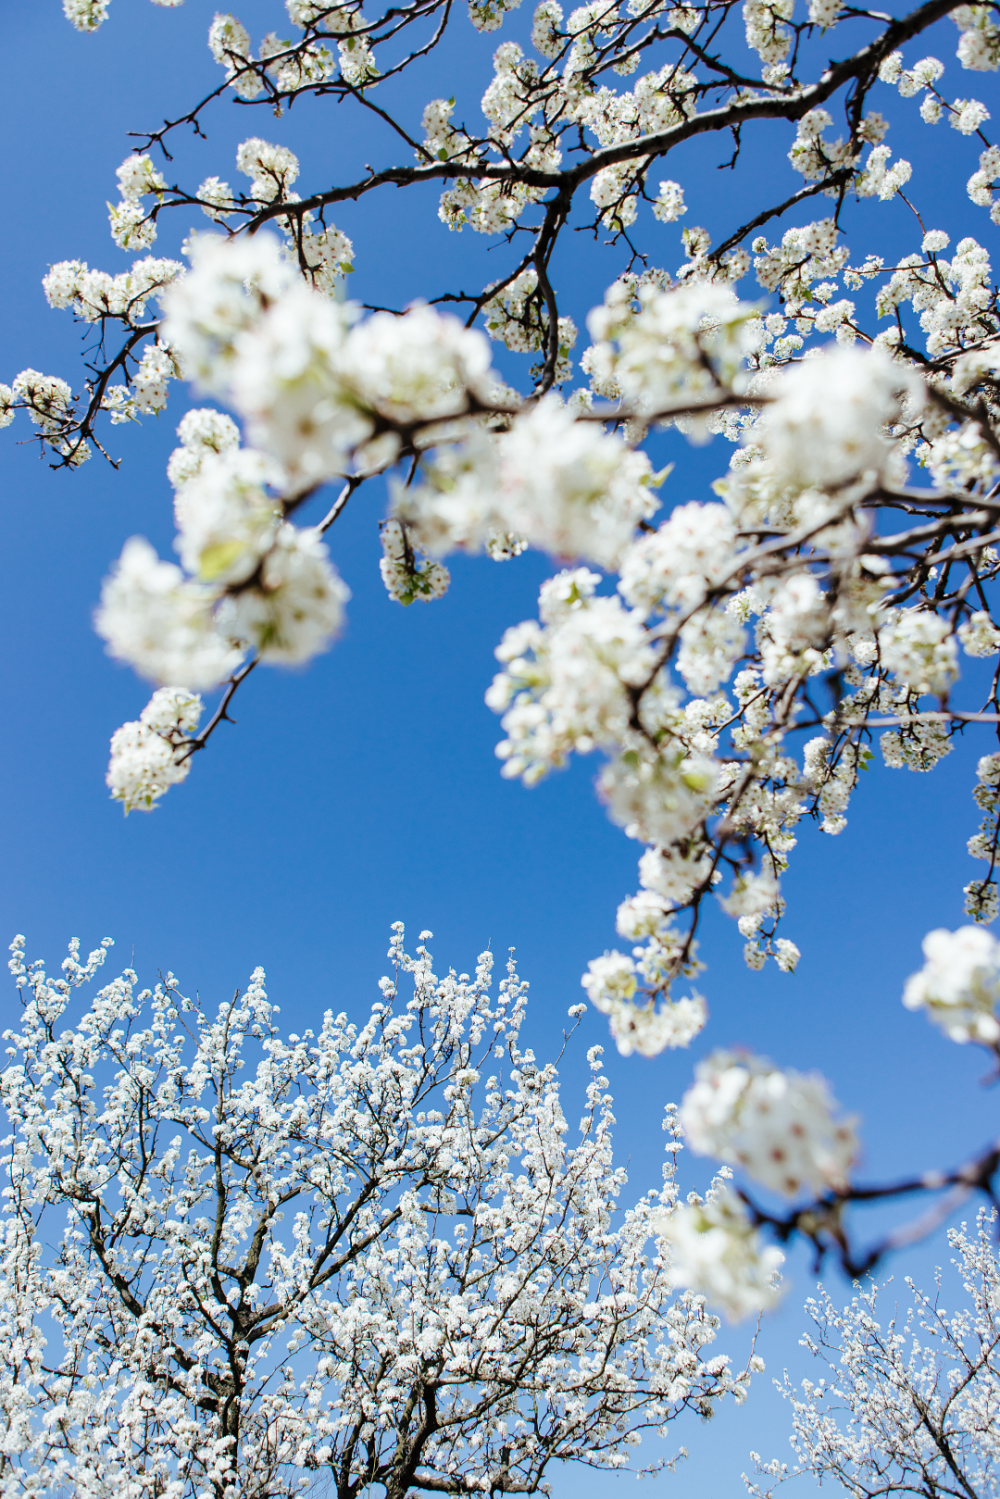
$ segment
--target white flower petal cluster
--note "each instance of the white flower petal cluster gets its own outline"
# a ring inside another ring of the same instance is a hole
[[[185,780],[191,767],[189,740],[198,726],[202,708],[202,698],[181,688],[165,687],[156,691],[137,721],[124,723],[111,738],[111,757],[106,779],[114,800],[121,801],[126,815],[133,810],[152,810],[156,802],[171,786]]]
[[[121,198],[117,205],[108,205],[112,237],[120,248],[131,251],[148,249],[157,237],[155,212],[143,203],[142,198],[153,195],[160,204],[164,199],[166,182],[148,154],[132,154],[117,170],[118,186]]]
[[[198,471],[178,485],[175,500],[175,518],[178,530],[177,549],[186,572],[208,584],[244,583],[256,570],[274,542],[281,519],[281,508],[265,486],[278,484],[280,473],[273,461],[257,451],[236,446],[219,452],[196,448]],[[183,467],[181,461],[173,461],[174,473]],[[186,445],[178,453],[188,455],[192,449]]]
[[[956,55],[964,68],[979,71],[995,71],[1000,65],[1000,30],[990,9],[986,5],[973,4],[959,6],[949,14],[962,33]]]
[[[695,1082],[684,1096],[679,1118],[691,1149],[741,1167],[764,1187],[792,1198],[806,1190],[817,1194],[845,1187],[859,1147],[852,1119],[835,1119],[835,1104],[823,1077],[780,1070],[765,1060],[750,1055],[719,1050],[696,1067]]]
[[[474,436],[464,447],[426,464],[423,484],[395,490],[394,511],[409,527],[416,542],[434,556],[456,549],[482,550],[494,534],[511,533],[559,558],[588,560],[606,568],[615,568],[641,523],[655,511],[658,503],[652,491],[653,476],[648,458],[596,423],[581,422],[552,394],[516,417],[506,433]]]
[[[72,410],[73,399],[70,385],[59,377],[48,376],[31,368],[22,371],[15,377],[9,391],[3,402],[5,425],[12,419],[14,406],[26,409],[33,425],[58,442],[64,423]],[[81,459],[89,456],[89,448],[84,444]]]
[[[985,333],[990,333],[987,349],[995,340],[994,319],[984,319],[984,309],[989,305],[992,273],[988,251],[970,236],[960,240],[950,261],[936,250],[932,261],[924,254],[902,257],[889,279],[877,291],[876,303],[880,316],[891,316],[908,300],[917,314],[929,355],[959,354],[955,362],[956,392],[963,395],[968,388],[967,372],[986,351],[978,347]],[[990,202],[975,195],[970,184],[970,193],[976,201]],[[857,273],[858,286],[866,278]]]
[[[486,698],[489,707],[504,714],[502,724],[508,737],[497,748],[505,776],[520,778],[533,785],[550,770],[564,765],[571,752],[586,753],[595,748],[615,746],[627,733],[632,709],[628,690],[642,682],[656,667],[641,615],[624,607],[620,599],[596,594],[599,576],[584,569],[562,572],[541,587],[538,622],[527,621],[507,631],[495,654],[506,668],[496,676]]]
[[[296,282],[295,267],[282,255],[277,240],[267,234],[232,240],[211,234],[194,236],[187,245],[192,269],[171,290],[165,301],[161,338],[183,365],[185,377],[208,393],[223,396],[227,392],[238,336],[259,322],[264,306],[277,302]]]
[[[837,348],[783,373],[773,386],[774,400],[766,406],[752,434],[783,481],[802,488],[829,488],[835,491],[865,475],[879,476],[884,470],[892,448],[882,429],[897,416],[901,393],[919,389],[913,373],[894,363],[882,352]]]
[[[719,774],[716,762],[707,755],[688,752],[685,746],[674,747],[668,742],[655,750],[641,741],[633,748],[624,749],[610,762],[599,778],[598,786],[612,820],[623,828],[627,836],[653,845],[668,846],[691,837],[710,814],[715,805]]]
[[[383,523],[380,532],[383,556],[380,562],[381,575],[390,598],[406,606],[415,600],[430,601],[441,596],[446,592],[450,582],[449,570],[438,562],[416,554],[409,542],[405,527],[398,521],[390,519]]]
[[[241,143],[237,151],[236,164],[239,171],[250,178],[252,183],[251,194],[256,201],[266,203],[279,199],[286,201],[290,198],[292,184],[298,179],[300,168],[298,157],[286,147],[270,143],[258,137],[251,137]]]
[[[353,386],[362,402],[393,420],[404,423],[416,420],[430,422],[457,415],[467,409],[469,392],[487,401],[493,384],[489,344],[480,332],[467,329],[456,319],[442,316],[429,307],[415,306],[402,319],[387,313],[376,313],[352,332],[346,355]]]
[[[655,533],[642,536],[629,547],[621,561],[619,589],[630,606],[648,611],[660,608],[676,608],[686,613],[700,604],[712,587],[720,584],[733,571],[736,561],[736,528],[731,514],[725,505],[692,501],[674,508]]]
[[[179,566],[160,560],[147,540],[134,536],[124,546],[118,564],[103,586],[100,605],[95,615],[95,627],[106,643],[109,654],[132,665],[141,675],[163,684],[179,684],[194,691],[214,687],[239,665],[243,652],[218,630],[213,610],[217,596],[209,589],[184,576]]]
[[[855,178],[855,189],[860,197],[878,197],[880,201],[890,201],[912,177],[912,165],[904,159],[899,159],[889,167],[891,149],[883,143],[872,146],[863,169]]]
[[[735,667],[744,654],[746,645],[745,631],[739,619],[730,610],[717,607],[697,614],[681,626],[679,634],[680,647],[677,656],[677,669],[691,693],[701,696],[711,694],[731,677]]]
[[[967,849],[971,857],[985,861],[989,865],[985,877],[974,880],[964,887],[966,913],[978,923],[989,924],[1000,911],[1000,891],[994,876],[1000,850],[1000,755],[995,753],[980,757],[977,766],[977,782],[973,792],[974,799],[984,814],[979,831],[968,840]]]
[[[212,687],[232,673],[249,647],[263,660],[278,664],[299,663],[327,648],[340,626],[348,591],[328,561],[327,549],[313,530],[300,530],[282,520],[282,506],[267,487],[278,487],[283,476],[275,462],[260,452],[239,447],[239,432],[229,417],[208,408],[188,412],[178,430],[182,445],[172,455],[167,470],[176,491],[177,548],[187,575],[171,564],[161,562],[147,542],[135,537],[126,545],[116,573],[106,582],[96,623],[112,654],[131,662],[143,675],[196,688]]]
[[[626,955],[613,951],[591,961],[581,981],[590,1003],[597,1009],[608,1016],[611,1033],[621,1054],[627,1056],[635,1052],[647,1057],[657,1056],[665,1050],[686,1047],[700,1033],[707,1021],[707,1009],[704,999],[699,995],[670,1000],[658,1007],[648,996],[637,996],[637,964]]]
[[[730,1320],[736,1321],[772,1307],[780,1295],[779,1274],[785,1255],[774,1246],[764,1245],[738,1196],[728,1187],[718,1187],[704,1199],[692,1199],[669,1215],[654,1216],[654,1226],[668,1253],[669,1273],[674,1284],[699,1292],[724,1310]]]
[[[490,339],[503,342],[507,348],[519,352],[536,352],[547,347],[549,322],[545,302],[538,285],[537,271],[531,266],[506,283],[484,304],[483,314]],[[572,318],[563,315],[558,321],[558,352],[554,382],[559,385],[569,378],[571,371],[569,352],[577,341],[578,331]]]
[[[750,872],[740,875],[734,883],[732,890],[726,897],[720,897],[720,904],[728,915],[738,918],[759,916],[774,907],[778,898],[778,883],[772,871],[765,870],[758,873]]]
[[[671,180],[660,182],[658,193],[653,205],[653,215],[662,222],[675,222],[687,212],[681,185]]]
[[[930,693],[943,697],[958,675],[957,648],[949,621],[928,610],[906,609],[893,621],[879,631],[879,647],[883,663],[898,682],[918,693]]]
[[[956,633],[959,641],[966,654],[976,659],[1000,654],[1000,630],[993,622],[988,611],[980,610],[975,612],[960,625]]]
[[[316,528],[298,528],[286,523],[281,526],[261,564],[259,584],[228,594],[220,611],[220,627],[243,646],[253,649],[261,659],[274,664],[299,665],[329,647],[342,626],[344,607],[351,594],[330,563],[328,550]]]
[[[93,32],[107,19],[109,0],[63,0],[63,10],[66,17],[77,30],[83,32]]]
[[[355,401],[347,375],[346,346],[352,315],[349,309],[321,298],[300,283],[287,289],[240,338],[229,398],[244,420],[249,442],[270,454],[283,466],[291,492],[305,490],[349,470],[352,452],[370,435],[371,425]]]
[[[241,22],[231,14],[216,13],[209,30],[208,45],[214,59],[226,69],[226,78],[239,98],[250,101],[260,96],[265,86],[258,72],[252,65],[252,54],[249,34]]]
[[[979,422],[967,421],[957,428],[952,428],[929,444],[925,462],[936,484],[945,489],[962,489],[974,485],[987,488],[993,484],[1000,473],[1000,462]],[[957,370],[952,382],[975,384],[976,377],[986,373],[990,365],[983,363],[978,370],[970,370],[968,359],[963,370]]]
[[[891,768],[906,768],[919,773],[925,773],[931,770],[953,749],[953,745],[941,723],[907,722],[897,730],[890,730],[881,735],[880,746],[885,764]]]
[[[640,413],[656,413],[702,401],[731,386],[743,368],[746,356],[757,346],[757,307],[739,302],[728,286],[699,282],[662,291],[653,281],[637,286],[633,277],[622,277],[609,288],[603,305],[588,316],[588,328],[595,342],[584,360],[598,392],[612,386]]]
[[[795,573],[784,580],[776,589],[758,628],[763,680],[767,685],[776,685],[796,674],[805,675],[822,665],[825,647],[832,627],[828,598],[813,575],[809,573]]]
[[[136,409],[145,414],[157,414],[167,406],[169,382],[178,377],[179,373],[176,362],[170,351],[161,344],[146,344],[138,366],[132,377],[131,392]]]
[[[240,438],[239,429],[229,416],[211,408],[195,408],[184,415],[176,431],[182,445],[173,451],[168,461],[167,474],[171,484],[177,491],[197,476],[208,457],[231,452],[239,447]]]
[[[814,284],[838,275],[849,258],[847,247],[837,245],[838,229],[832,217],[800,226],[794,226],[785,231],[778,246],[769,246],[765,238],[755,240],[752,247],[755,253],[754,267],[759,284],[769,292],[780,288],[798,312],[799,298],[811,297]]]
[[[972,1041],[994,1046],[1000,1041],[1000,1025],[996,1013],[1000,992],[1000,943],[981,926],[965,926],[954,932],[940,929],[928,933],[922,944],[925,960],[924,969],[907,979],[902,1002],[911,1010],[924,1009],[930,1018],[943,1029],[950,1039],[962,1044]]]
[[[669,904],[684,905],[694,889],[710,879],[712,875],[712,861],[704,846],[692,845],[684,853],[676,848],[664,849],[653,847],[646,850],[639,861],[639,877],[644,889],[660,895]]]
[[[251,443],[281,464],[289,493],[300,492],[350,469],[355,454],[376,435],[376,413],[388,429],[358,466],[368,468],[392,464],[400,446],[392,428],[432,423],[466,410],[470,394],[487,395],[488,345],[483,335],[426,308],[416,307],[400,318],[381,313],[356,326],[356,310],[319,294],[304,283],[276,240],[262,234],[251,240],[224,241],[209,235],[194,241],[192,270],[168,297],[162,337],[200,388],[226,399],[243,418]]]
[[[595,424],[576,422],[568,409],[549,397],[516,421],[501,444],[501,510],[508,529],[524,536],[531,543],[557,556],[585,558],[607,568],[615,567],[641,520],[647,520],[658,504],[648,485],[653,474],[646,454],[634,451]]]
[[[75,260],[60,262],[53,266],[43,279],[42,285],[49,305],[55,308],[71,308],[77,317],[86,322],[97,322],[110,317],[120,319],[130,324],[142,322],[150,298],[159,301],[164,290],[185,272],[180,262],[158,257],[146,257],[132,263],[128,271],[115,276],[105,272],[89,269],[85,262]]]

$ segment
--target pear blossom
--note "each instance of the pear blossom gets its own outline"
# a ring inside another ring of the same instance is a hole
[[[1000,943],[981,926],[966,926],[955,932],[939,929],[928,933],[922,944],[925,960],[924,968],[907,979],[902,1002],[911,1010],[924,1009],[952,1040],[961,1043],[972,1041],[995,1046],[1000,1040],[1000,1022],[995,1013],[1000,996]]]
[[[384,554],[379,566],[388,595],[397,602],[407,605],[417,599],[429,601],[441,596],[447,590],[451,575],[443,565],[428,558],[418,558],[409,544],[405,529],[400,522],[389,519],[381,527],[381,541]]]
[[[822,1077],[777,1069],[766,1061],[746,1054],[718,1051],[696,1068],[695,1082],[685,1095],[679,1116],[686,1138],[696,1152],[714,1155],[731,1165],[741,1165],[751,1177],[770,1190],[792,1197],[807,1189],[816,1192],[844,1187],[858,1148],[853,1119],[839,1120],[833,1115],[835,1106]]]
[[[342,626],[344,607],[351,594],[330,562],[328,550],[315,530],[297,528],[286,523],[279,528],[272,547],[263,558],[259,585],[230,594],[220,619],[220,628],[240,644],[254,649],[262,660],[282,664],[299,664],[328,648]]]
[[[957,635],[964,651],[972,657],[985,657],[1000,653],[1000,631],[993,623],[988,612],[980,610],[972,614],[968,620],[958,627]]]
[[[779,1273],[785,1257],[776,1247],[763,1244],[737,1195],[724,1186],[702,1200],[691,1201],[669,1217],[654,1220],[670,1256],[670,1275],[675,1285],[695,1288],[724,1310],[733,1322],[772,1306],[779,1296]]]
[[[132,664],[142,675],[165,684],[177,684],[196,690],[216,686],[238,666],[243,653],[233,641],[219,632],[213,613],[214,596],[201,585],[186,579],[178,566],[161,560],[147,540],[134,536],[125,545],[115,570],[105,582],[95,620],[96,631],[105,639],[109,655]]]
[[[106,779],[113,798],[122,802],[125,813],[138,809],[149,811],[171,786],[185,780],[191,767],[189,741],[198,724],[202,709],[202,698],[183,689],[158,688],[137,721],[125,723],[111,738],[111,759]]]
[[[776,388],[776,398],[765,410],[754,433],[779,472],[795,485],[837,488],[867,473],[881,473],[887,462],[891,448],[881,429],[897,412],[900,391],[917,389],[914,377],[893,364],[881,351],[861,352],[845,348],[821,355],[784,374]]]
[[[879,647],[884,664],[901,683],[919,692],[943,695],[958,675],[956,643],[945,620],[928,611],[906,609],[894,623],[884,626],[879,635]]]

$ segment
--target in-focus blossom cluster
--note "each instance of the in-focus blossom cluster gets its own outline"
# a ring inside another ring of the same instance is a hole
[[[66,17],[77,30],[83,32],[94,32],[107,18],[110,0],[63,0],[63,10]],[[162,7],[171,8],[183,3],[183,0],[152,0],[152,3]]]
[[[190,769],[190,741],[198,725],[202,710],[201,697],[178,688],[159,688],[137,721],[124,724],[111,738],[111,759],[107,779],[113,798],[120,800],[126,813],[136,809],[150,810],[169,787],[185,779]]]

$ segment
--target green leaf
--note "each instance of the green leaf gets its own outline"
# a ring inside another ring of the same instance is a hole
[[[213,544],[203,550],[199,559],[199,575],[206,582],[213,581],[229,568],[245,550],[244,545],[238,541],[226,541]]]

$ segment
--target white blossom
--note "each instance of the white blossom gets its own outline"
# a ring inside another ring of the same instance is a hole
[[[714,1155],[729,1164],[742,1166],[761,1185],[792,1198],[805,1190],[818,1193],[844,1187],[858,1148],[853,1119],[837,1120],[827,1085],[821,1077],[777,1069],[767,1062],[748,1054],[718,1051],[696,1068],[696,1081],[684,1097],[679,1117],[687,1140],[698,1153]]]
[[[670,1256],[670,1276],[675,1284],[702,1292],[712,1303],[720,1305],[733,1322],[772,1306],[779,1296],[778,1275],[785,1256],[775,1246],[764,1246],[736,1193],[722,1187],[701,1200],[694,1200],[655,1222]]]
[[[315,530],[297,528],[286,523],[278,530],[274,543],[263,559],[259,583],[229,595],[219,624],[235,640],[254,649],[263,661],[285,664],[299,664],[328,648],[339,631],[350,592],[329,561],[328,550]]]
[[[896,415],[900,390],[914,389],[914,379],[878,351],[863,352],[838,348],[783,374],[775,389],[776,398],[763,413],[754,435],[785,481],[796,485],[838,488],[863,475],[883,472],[891,448],[881,429]]]
[[[965,652],[972,657],[985,657],[1000,653],[1000,631],[993,623],[988,612],[980,610],[973,613],[967,621],[960,625],[957,632],[958,638]]]
[[[417,556],[410,545],[404,528],[400,522],[390,519],[383,523],[380,535],[384,554],[379,567],[389,597],[406,606],[417,599],[428,601],[440,597],[446,592],[450,581],[450,574],[443,565],[430,559]]]
[[[212,451],[205,442],[200,447],[197,472],[184,475],[175,499],[175,517],[178,529],[177,549],[186,572],[208,584],[241,583],[251,576],[274,543],[280,521],[280,508],[264,486],[278,482],[274,464],[262,454],[251,449],[227,446],[222,452]],[[181,464],[172,460],[174,475],[180,477]],[[180,451],[190,453],[190,446]]]
[[[902,1002],[909,1009],[925,1009],[931,1019],[943,1029],[950,1039],[960,1043],[972,1041],[994,1046],[1000,1039],[1000,1024],[995,1013],[1000,994],[1000,945],[992,935],[979,926],[966,926],[952,933],[942,928],[928,933],[922,944],[925,960],[924,969],[907,979]]]
[[[197,727],[202,709],[201,698],[183,689],[166,687],[156,690],[137,722],[128,722],[116,731],[111,740],[111,759],[106,779],[113,798],[122,802],[125,813],[138,809],[149,811],[168,789],[186,778],[191,765],[188,741]]]
[[[944,695],[958,674],[956,645],[947,622],[928,610],[911,609],[903,611],[895,622],[884,627],[879,633],[879,646],[883,662],[899,682],[919,692]]]
[[[242,652],[217,629],[213,611],[214,595],[197,582],[186,579],[178,566],[161,560],[145,538],[133,537],[126,543],[114,572],[105,580],[94,627],[106,641],[109,655],[129,662],[142,675],[165,684],[178,684],[194,690],[213,687],[230,674],[240,662]]]

